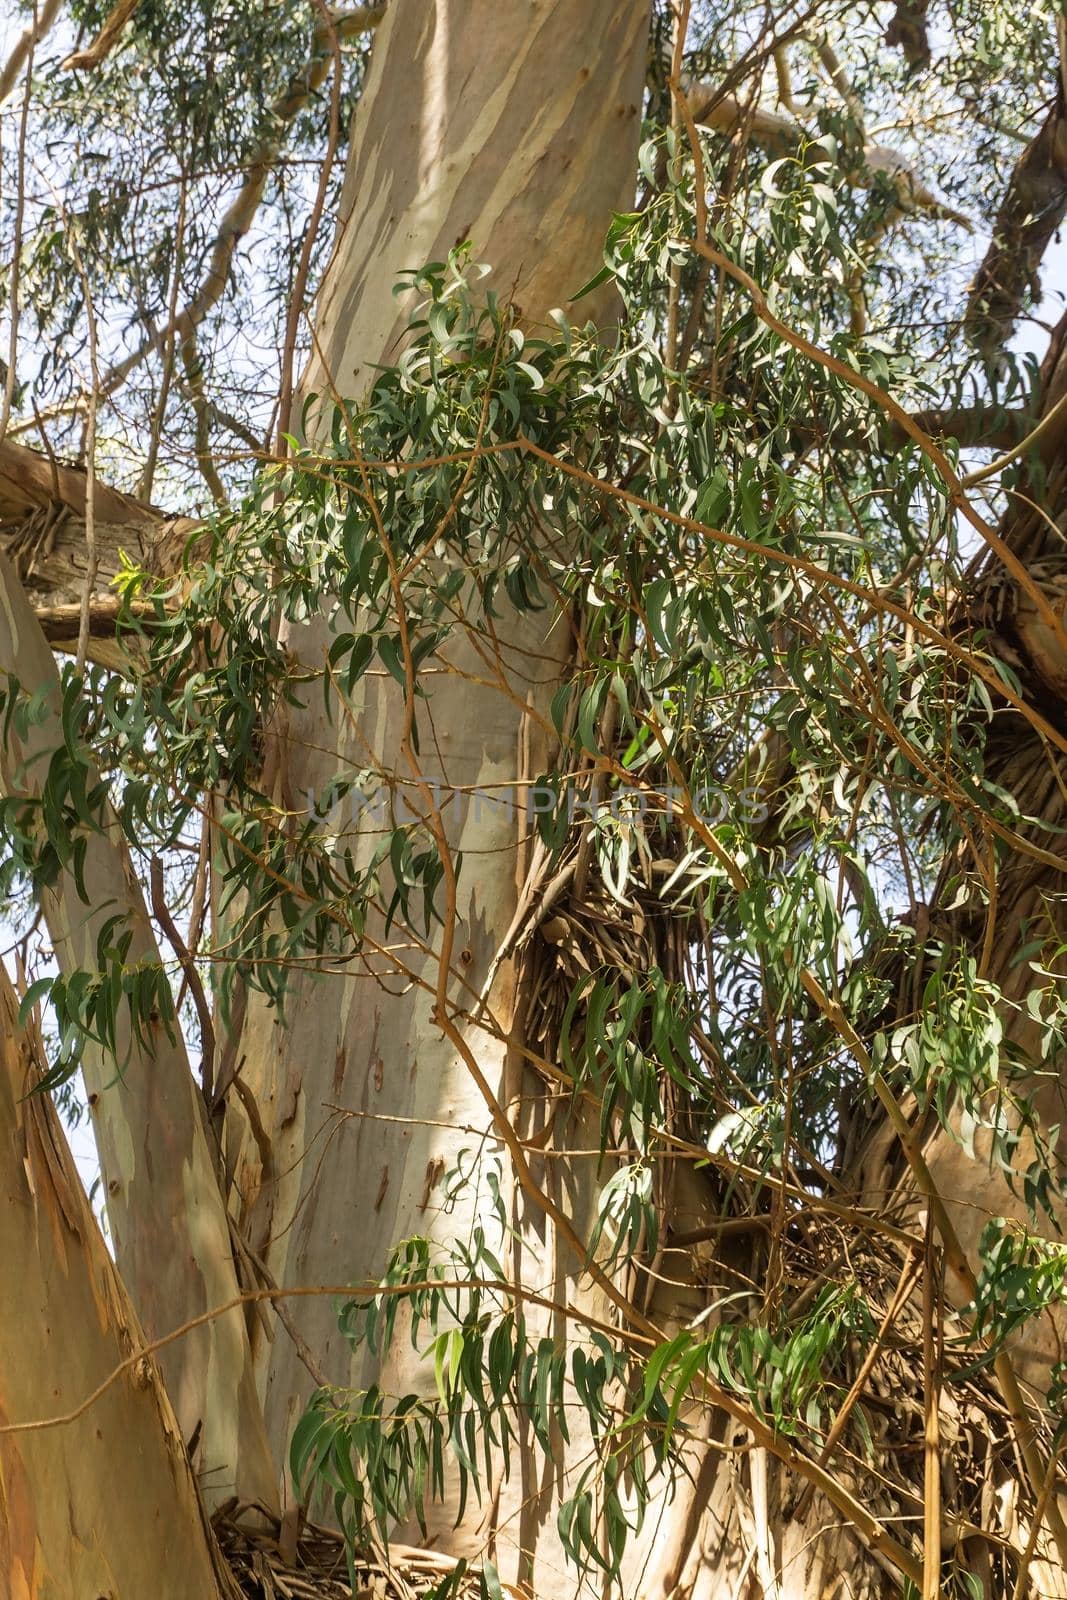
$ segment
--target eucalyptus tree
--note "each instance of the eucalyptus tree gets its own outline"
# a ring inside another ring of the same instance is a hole
[[[374,7],[36,3],[3,68],[6,358],[0,445],[0,801],[10,976],[1,997],[6,1251],[27,1291],[0,1315],[0,1463],[11,1592],[64,1595],[221,1594],[310,1563],[335,1528],[354,1590],[716,1596],[1067,1595],[1062,1137],[1065,775],[1064,340],[1039,276],[1067,204],[1063,21],[1051,6],[638,4],[633,0],[396,0]],[[77,1184],[52,1102],[93,1119],[113,1263]]]

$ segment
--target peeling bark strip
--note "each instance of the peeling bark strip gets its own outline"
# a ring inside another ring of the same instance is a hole
[[[86,1415],[66,1427],[0,1437],[0,1593],[18,1600],[226,1600],[235,1592],[223,1576],[174,1416],[154,1361],[146,1360],[110,1389]],[[48,1096],[30,1093],[43,1067],[36,1039],[18,1026],[16,998],[0,965],[0,1250],[8,1285],[0,1315],[0,1423],[31,1421],[77,1403],[144,1341],[141,1329],[105,1247]]]
[[[94,1047],[85,1050],[83,1061],[119,1267],[141,1319],[151,1335],[165,1332],[192,1314],[232,1298],[238,1291],[227,1221],[198,1098],[182,1040],[171,1041],[160,1025],[151,1054],[140,1044],[125,1012],[119,1014],[115,1058]],[[253,1381],[244,1320],[236,1310],[167,1351],[163,1363],[168,1390],[188,1440],[200,1426],[199,1467],[209,1499],[225,1499],[237,1485],[244,1498],[274,1501],[275,1485]],[[118,824],[113,819],[107,832],[88,836],[84,872],[88,905],[79,897],[70,872],[41,898],[56,958],[64,974],[97,971],[97,941],[106,921],[125,912],[132,937],[127,964],[160,965],[160,955]],[[0,556],[0,673],[14,676],[28,691],[47,689],[55,710],[21,745],[13,731],[0,755],[0,793],[37,795],[52,755],[63,745],[57,666],[25,596],[6,559]]]

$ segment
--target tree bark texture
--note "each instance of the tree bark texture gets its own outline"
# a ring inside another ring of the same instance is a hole
[[[33,1092],[43,1067],[33,1030],[19,1026],[17,1003],[5,970],[0,966],[0,1245],[7,1284],[0,1311],[0,1590],[12,1600],[146,1600],[230,1600],[233,1591],[221,1570],[181,1435],[155,1360],[147,1355],[126,1367],[95,1403],[74,1420],[32,1431],[3,1432],[21,1423],[59,1417],[81,1404],[147,1341],[107,1251],[48,1095]]]
[[[132,1026],[128,1011],[119,1010],[115,1055],[89,1042],[82,1063],[106,1190],[108,1211],[119,1269],[148,1333],[158,1338],[191,1316],[235,1298],[238,1290],[228,1223],[198,1088],[192,1076],[183,1039],[156,1022],[147,1045]],[[209,1499],[223,1499],[233,1493],[274,1503],[276,1488],[253,1377],[243,1315],[234,1309],[166,1348],[161,1359],[169,1392],[187,1439],[200,1438],[196,1461]],[[132,936],[127,963],[158,968],[161,958],[136,874],[116,820],[108,808],[98,831],[86,835],[83,899],[69,869],[41,896],[55,958],[63,974],[100,971],[99,941],[111,919],[121,917]],[[8,560],[0,555],[0,673],[14,677],[29,692],[45,691],[49,715],[30,727],[24,742],[12,728],[0,759],[0,793],[32,802],[39,796],[50,765],[64,750],[60,681],[54,657]]]

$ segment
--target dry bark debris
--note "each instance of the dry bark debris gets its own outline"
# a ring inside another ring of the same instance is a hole
[[[1010,1421],[989,1371],[973,1369],[979,1351],[962,1340],[962,1324],[943,1308],[944,1366],[938,1400],[944,1535],[966,1570],[986,1572],[993,1586],[987,1592],[1012,1594],[1020,1578],[1020,1560],[1033,1519],[1033,1499],[1016,1469]],[[338,1533],[306,1521],[296,1528],[265,1515],[262,1507],[231,1502],[216,1513],[212,1526],[240,1592],[250,1600],[421,1600],[455,1565],[453,1558],[436,1551],[391,1544],[390,1567],[357,1559],[357,1588],[350,1588],[343,1539]],[[924,1329],[923,1297],[914,1289],[893,1307],[889,1326],[858,1401],[833,1451],[832,1469],[861,1491],[879,1515],[899,1519],[917,1538],[922,1525],[924,1388],[921,1354]],[[900,1245],[878,1234],[875,1217],[871,1233],[859,1240],[816,1205],[780,1238],[783,1266],[782,1291],[791,1300],[813,1298],[812,1288],[836,1271],[850,1271],[875,1317],[889,1310],[890,1289],[903,1261]],[[842,1397],[868,1353],[858,1340],[836,1374]],[[777,1513],[788,1520],[798,1515],[802,1485],[794,1481],[794,1492],[778,1490]],[[739,1215],[759,1204],[742,1177],[734,1180],[731,1207]],[[1040,1560],[1023,1578],[1019,1594],[1037,1599],[1048,1569]],[[713,1276],[721,1247],[702,1251],[704,1269]],[[462,1598],[478,1594],[476,1569],[459,1588]],[[1042,1419],[1042,1446],[1048,1452],[1052,1420]],[[871,1464],[870,1439],[877,1440],[881,1469]],[[663,1270],[678,1253],[672,1247]]]
[[[358,1559],[356,1590],[350,1586],[343,1538],[336,1532],[305,1521],[295,1530],[264,1514],[263,1508],[231,1503],[216,1514],[213,1524],[218,1542],[242,1594],[250,1600],[420,1600],[456,1566],[454,1558],[439,1552],[400,1545],[390,1545],[390,1568]],[[460,1585],[459,1597],[478,1593],[478,1574],[474,1572]]]

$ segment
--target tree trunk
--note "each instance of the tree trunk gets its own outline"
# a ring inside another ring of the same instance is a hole
[[[146,1044],[126,1009],[119,1009],[114,1052],[89,1042],[82,1063],[107,1195],[108,1214],[121,1275],[151,1336],[160,1337],[199,1312],[234,1299],[238,1291],[227,1219],[200,1099],[181,1036],[155,1018]],[[187,1440],[200,1439],[196,1458],[208,1499],[219,1501],[238,1491],[245,1499],[275,1502],[275,1483],[254,1384],[244,1317],[234,1309],[165,1349],[162,1362],[170,1395]],[[159,969],[160,956],[135,873],[116,820],[105,803],[99,831],[87,834],[83,867],[84,899],[69,868],[60,872],[54,886],[41,889],[41,900],[57,962],[64,975],[100,972],[100,938],[116,916],[131,937],[126,966]],[[66,758],[59,676],[53,656],[8,560],[0,555],[0,673],[45,696],[47,716],[28,727],[22,740],[13,729],[0,756],[0,793],[25,800],[29,829],[36,827],[33,808],[51,764]],[[86,785],[91,790],[96,776],[89,768]]]
[[[358,395],[369,384],[376,363],[395,358],[409,301],[397,301],[392,289],[402,271],[439,259],[467,238],[493,271],[487,283],[516,302],[532,328],[596,271],[611,213],[632,203],[648,16],[634,0],[590,0],[582,19],[596,50],[574,52],[573,11],[560,0],[438,0],[413,9],[393,6],[382,26],[355,122],[338,241],[318,305],[315,369],[304,390]],[[391,959],[372,953],[344,974],[293,979],[283,1018],[252,997],[242,1039],[243,1071],[269,1135],[274,1179],[266,1182],[259,1146],[248,1138],[236,1175],[251,1241],[281,1283],[377,1279],[393,1246],[416,1232],[441,1241],[461,1234],[483,1201],[472,1187],[457,1212],[441,1212],[441,1180],[464,1146],[475,1146],[492,1127],[484,1093],[433,1015],[439,953],[408,950],[400,963],[416,976],[405,990]],[[450,790],[491,792],[545,771],[547,707],[572,646],[566,629],[504,614],[497,626],[498,647],[479,638],[480,617],[457,629],[444,651],[447,673],[437,679],[423,746],[436,752],[425,773]],[[331,722],[313,704],[278,732],[277,795],[299,809],[309,792],[348,767],[378,766],[384,783],[412,784],[416,774],[401,753],[404,703],[395,688],[370,675],[353,719],[335,705]],[[451,846],[465,857],[453,963],[458,978],[481,992],[515,908],[529,842],[521,814],[472,804],[458,826],[444,806]],[[512,1107],[523,1093],[542,1100],[506,1047],[515,1008],[514,976],[508,963],[493,983],[490,1001],[498,1031],[468,1029],[468,1046],[496,1101]],[[259,1348],[269,1435],[279,1454],[308,1397],[309,1378],[291,1344]],[[353,1368],[331,1304],[308,1301],[293,1310],[302,1334],[333,1381],[363,1385],[375,1374]],[[289,648],[320,671],[332,636],[326,619],[290,633]],[[581,1265],[562,1247],[545,1242],[559,1293]],[[403,1359],[381,1379],[386,1387],[434,1388],[432,1374],[403,1372]],[[588,1181],[572,1177],[583,1193],[572,1198],[576,1225],[592,1199]]]
[[[36,1037],[18,1024],[17,1003],[5,971],[0,966],[0,1244],[8,1285],[0,1318],[0,1588],[12,1600],[85,1600],[106,1595],[111,1600],[227,1600],[234,1590],[221,1572],[182,1439],[155,1361],[150,1355],[124,1365],[146,1342],[121,1280],[110,1260],[48,1095],[33,1092],[43,1069]],[[80,1416],[20,1432],[19,1425],[57,1419],[80,1406],[119,1369],[117,1378]]]

